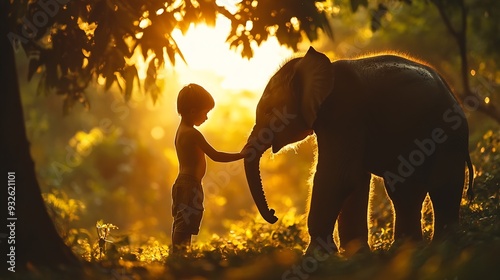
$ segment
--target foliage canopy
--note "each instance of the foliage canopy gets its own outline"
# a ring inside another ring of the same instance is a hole
[[[30,58],[28,81],[38,72],[43,73],[38,89],[39,93],[55,92],[65,97],[64,111],[68,112],[76,102],[83,104],[87,109],[90,105],[84,91],[92,80],[99,78],[108,90],[115,83],[120,88],[126,100],[130,99],[134,85],[138,83],[137,55],[141,54],[148,64],[147,75],[141,88],[152,95],[153,101],[157,100],[160,90],[156,84],[157,72],[167,60],[174,65],[179,59],[185,62],[184,56],[172,34],[177,29],[186,32],[192,24],[203,23],[210,26],[215,26],[217,16],[221,15],[231,20],[231,29],[225,41],[245,58],[253,57],[253,48],[275,35],[280,44],[297,51],[299,43],[306,39],[312,42],[318,39],[321,33],[333,38],[331,23],[335,17],[337,8],[345,5],[342,1],[326,0],[247,0],[241,1],[189,0],[159,0],[147,1],[137,0],[115,1],[98,0],[76,1],[60,0],[38,1],[16,0],[11,2],[10,18],[11,28],[9,38],[14,45],[23,47]],[[473,47],[492,57],[498,57],[497,47],[500,39],[498,27],[494,19],[499,16],[500,6],[495,0],[479,1],[444,1],[440,0],[426,1],[396,0],[392,1],[376,0],[350,0],[348,6],[352,12],[367,8],[372,31],[380,29],[385,21],[390,20],[397,11],[391,10],[393,6],[424,4],[428,9],[437,8],[449,32],[457,41],[462,62],[461,77],[463,84],[461,99],[471,96],[477,99],[485,98],[484,94],[471,90],[469,80],[468,37],[475,41]],[[479,109],[500,122],[500,113],[491,104],[481,104]],[[478,34],[466,33],[467,29],[471,29]],[[496,79],[488,76],[487,80]]]
[[[138,73],[133,56],[138,50],[149,64],[143,88],[156,99],[160,90],[155,85],[158,68],[164,65],[166,57],[174,65],[177,57],[184,61],[183,55],[172,35],[173,29],[180,29],[184,34],[192,24],[204,23],[214,27],[218,13],[232,20],[232,28],[227,40],[231,46],[239,50],[241,55],[248,58],[252,57],[252,44],[258,45],[271,35],[275,35],[281,44],[297,49],[297,44],[302,40],[301,31],[305,32],[311,41],[318,38],[318,30],[324,30],[327,34],[331,34],[325,11],[320,9],[320,1],[254,1],[246,0],[235,4],[235,12],[230,12],[223,6],[219,6],[214,0],[188,1],[161,0],[147,1],[138,0],[116,1],[93,0],[81,1],[54,0],[50,1],[30,1],[18,0],[12,2],[10,17],[13,30],[8,37],[15,46],[21,44],[30,58],[28,81],[41,69],[43,76],[38,88],[38,93],[46,93],[53,90],[57,93],[65,96],[64,107],[66,113],[77,101],[87,107],[90,107],[84,92],[91,80],[99,77],[105,79],[105,90],[116,82],[124,94],[126,101],[130,98],[135,81],[138,80]]]

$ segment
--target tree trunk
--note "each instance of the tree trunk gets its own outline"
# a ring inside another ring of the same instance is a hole
[[[14,51],[7,35],[9,31],[8,23],[9,1],[2,1],[1,7],[0,26],[1,73],[3,82],[0,102],[2,141],[1,147],[2,153],[2,181],[1,200],[2,224],[0,234],[0,240],[2,260],[7,254],[8,262],[2,262],[2,274],[13,270],[17,271],[30,271],[34,268],[50,268],[52,273],[70,272],[74,276],[82,273],[81,264],[70,248],[66,246],[57,231],[46,209],[36,177],[34,165],[30,152],[30,146],[26,134]],[[38,270],[40,273],[47,270]]]

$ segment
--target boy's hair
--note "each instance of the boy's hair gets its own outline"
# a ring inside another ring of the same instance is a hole
[[[184,86],[180,91],[178,95],[177,102],[177,109],[178,113],[182,116],[186,114],[191,110],[198,110],[207,109],[211,110],[215,105],[214,99],[209,92],[199,85],[191,83],[191,84]]]

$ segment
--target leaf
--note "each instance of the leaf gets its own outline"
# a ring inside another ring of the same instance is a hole
[[[105,91],[108,91],[112,85],[113,83],[116,79],[115,75],[113,73],[112,75],[108,75],[104,78],[106,79],[105,84]]]
[[[368,0],[351,0],[350,2],[351,6],[351,10],[354,12],[356,12],[358,10],[359,6],[362,6],[367,7],[368,5]]]
[[[179,30],[181,30],[181,32],[183,35],[187,35],[186,34],[190,26],[190,22],[189,22],[185,20],[184,20],[180,22],[179,21],[178,26]]]
[[[134,85],[134,81],[137,76],[138,79],[138,73],[137,69],[135,65],[130,65],[132,66],[126,66],[122,72],[122,75],[125,81],[125,86],[124,95],[125,101],[129,101],[132,93]]]
[[[116,75],[117,74],[114,74],[116,81],[116,83],[121,93],[122,91],[123,93],[123,88],[122,84]]]
[[[172,45],[169,45],[166,47],[166,51],[170,60],[171,64],[175,66],[175,50]]]
[[[144,88],[146,92],[148,92],[153,89],[156,85],[155,83],[156,81],[156,70],[155,59],[154,59],[149,63],[147,71],[147,75],[144,82]]]
[[[132,54],[129,49],[129,48],[125,42],[124,39],[117,36],[118,34],[115,33],[115,38],[118,38],[116,39],[115,40],[116,47],[120,52],[120,53],[127,57],[130,57]]]
[[[160,94],[160,91],[158,87],[155,87],[154,89],[150,91],[150,94],[152,98],[153,104],[156,104],[156,102]]]
[[[159,31],[160,30],[166,34],[171,34],[175,27],[177,23],[177,21],[174,16],[172,12],[164,12],[164,13],[158,16],[156,21],[152,19],[153,24],[157,26],[158,26]]]
[[[154,58],[149,64],[146,78],[144,82],[144,88],[145,92],[151,96],[153,101],[153,104],[155,104],[161,92],[160,89],[157,84],[157,68],[158,62],[157,58]]]
[[[253,51],[251,47],[250,43],[248,39],[244,39],[243,42],[243,48],[241,53],[244,58],[251,59],[253,56]]]
[[[371,14],[371,28],[373,32],[377,31],[382,26],[381,22],[383,17],[387,14],[388,10],[388,9],[385,5],[380,3],[377,9],[372,11]]]
[[[216,21],[216,9],[214,3],[210,1],[199,1],[201,11],[201,15],[204,19],[206,25],[211,27],[215,27]]]
[[[93,54],[92,55],[97,57],[97,59],[100,59],[104,54],[108,45],[110,42],[111,35],[108,30],[107,30],[103,27],[104,26],[98,25],[94,31],[94,35],[93,40],[95,42],[92,49]]]
[[[187,64],[186,60],[183,54],[177,44],[173,38],[172,39],[172,40],[175,45],[175,49],[177,53],[181,58],[185,64]]]
[[[156,58],[156,65],[161,66],[162,66],[164,62],[163,47],[164,47],[163,45],[159,45],[153,49],[154,54],[155,52]],[[165,39],[161,41],[168,41]]]

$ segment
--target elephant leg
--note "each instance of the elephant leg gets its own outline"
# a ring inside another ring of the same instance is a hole
[[[395,229],[394,236],[395,240],[402,239],[409,239],[413,241],[422,241],[422,228],[421,217],[422,205],[426,195],[426,187],[419,183],[408,181],[399,184],[395,189],[387,189],[388,194],[391,199],[394,206],[395,216]]]
[[[430,191],[430,195],[433,207],[434,213],[434,234],[433,239],[440,238],[446,235],[446,233],[450,231],[452,227],[458,225],[459,221],[459,211],[462,192],[448,192],[436,190],[431,192]],[[459,184],[450,182],[448,186],[455,186],[456,189],[463,184]]]
[[[369,190],[370,175],[365,172],[358,172],[358,176],[353,176],[352,172],[343,174],[351,174],[350,176],[337,176],[335,171],[317,172],[315,176],[308,219],[308,227],[311,240],[307,252],[310,253],[316,250],[325,251],[329,253],[337,252],[338,250],[333,240],[333,233],[335,222],[339,218],[339,233],[341,244],[346,245],[355,240],[360,241],[361,247],[357,246],[350,248],[352,251],[347,253],[353,253],[363,248],[368,248],[367,241],[368,232],[367,223],[367,210]]]
[[[357,121],[362,122],[354,118],[346,126],[342,123],[332,122],[328,116],[321,118],[315,124],[318,147],[318,159],[311,198],[308,220],[308,227],[311,240],[307,252],[319,249],[331,253],[338,250],[333,241],[333,232],[336,221],[346,200],[359,188],[365,187],[369,189],[369,175],[363,166],[364,138],[364,130],[357,129]],[[363,205],[364,222],[367,223],[367,206],[368,202],[367,198]],[[358,223],[358,219],[354,212],[356,209],[346,208],[346,216],[353,215]],[[350,137],[341,137],[331,131],[341,131]],[[367,229],[364,234],[367,235]],[[324,248],[326,243],[328,247]]]
[[[340,178],[332,174],[332,172],[325,172],[317,171],[314,180],[314,184],[311,197],[308,219],[308,228],[310,236],[310,243],[307,250],[308,254],[313,253],[319,250],[323,252],[332,253],[339,251],[338,250],[333,240],[333,233],[335,222],[340,212],[342,205],[350,193],[346,187],[346,183],[335,178]]]
[[[429,193],[432,202],[434,213],[434,240],[442,237],[456,226],[459,224],[459,213],[463,190],[465,177],[465,166],[464,168],[465,159],[455,151],[444,155],[441,158],[440,168],[435,171],[434,177],[435,179]]]
[[[370,186],[370,174],[367,174],[365,179],[359,181],[359,185],[353,187],[353,191],[343,204],[338,220],[338,230],[340,241],[340,247],[346,250],[349,244],[356,245],[354,249],[357,250],[365,248],[368,249],[368,225],[367,221]]]

